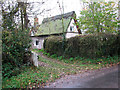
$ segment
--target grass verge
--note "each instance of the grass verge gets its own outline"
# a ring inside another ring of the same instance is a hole
[[[43,62],[49,65],[50,66],[39,66],[38,68],[33,66],[26,66],[21,68],[22,70],[20,74],[16,76],[12,76],[11,78],[3,78],[2,84],[2,88],[39,88],[44,87],[44,86],[47,82],[51,82],[55,81],[55,79],[59,78],[65,75],[80,73],[84,72],[88,70],[90,70],[99,69],[108,66],[106,67],[112,66],[120,63],[120,58],[118,56],[110,57],[105,58],[105,57],[100,58],[96,59],[91,59],[79,57],[67,59],[63,59],[63,57],[56,57],[56,55],[51,55],[50,57],[49,54],[45,54],[49,56],[49,59],[49,60],[39,55],[39,61]],[[43,50],[33,50],[36,52],[43,52]]]

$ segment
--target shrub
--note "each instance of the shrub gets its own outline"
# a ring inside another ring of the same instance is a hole
[[[2,20],[2,48],[2,76],[4,77],[8,77],[12,76],[12,75],[15,70],[16,69],[20,68],[22,64],[29,62],[30,50],[30,42],[29,27],[27,27],[28,22],[25,20],[23,21],[25,22],[20,21],[23,23],[17,22],[16,24],[16,20],[17,20],[19,19],[15,19],[17,18],[13,16],[18,12],[20,11],[17,8],[14,13],[14,10],[10,10],[10,7],[9,10],[6,12],[3,11],[8,7],[5,7],[5,8],[4,7],[1,15],[2,15],[1,21]],[[22,18],[21,16],[21,20],[23,20],[23,16]],[[17,73],[18,72],[15,72],[15,76]],[[14,8],[13,6],[12,8]],[[24,18],[25,19],[25,16]]]
[[[57,58],[57,56],[58,55],[54,54],[49,57],[53,58]]]
[[[75,59],[72,57],[68,60],[73,61]]]
[[[4,29],[3,31],[2,40],[3,41],[2,48],[3,51],[2,56],[3,57],[2,60],[2,73],[3,77],[10,76],[9,74],[11,73],[14,68],[19,67],[23,64],[29,62],[30,50],[29,52],[30,44],[30,38],[28,34],[29,30],[26,30],[22,31],[20,27],[19,29],[17,29],[10,31]],[[9,63],[11,64],[8,64]],[[6,65],[7,64],[9,65]],[[8,68],[10,69],[7,69]]]
[[[74,60],[77,60],[81,58],[78,56],[74,58],[76,59]]]
[[[94,34],[79,36],[73,37],[69,39],[68,40],[67,47],[65,51],[66,56],[69,57],[76,57],[78,56],[83,57],[87,57],[91,58],[105,56],[112,55],[110,56],[117,54],[118,48],[119,47],[117,41],[118,43],[117,39],[117,35],[112,34],[108,33],[100,33],[98,34]]]
[[[63,56],[59,56],[58,59],[61,60],[63,59]]]
[[[43,54],[46,55],[48,54],[44,51]]]
[[[50,57],[50,53],[45,54],[49,57]]]
[[[44,43],[45,51],[50,53],[51,54],[56,54],[58,56],[65,56],[65,58],[78,57],[78,56],[81,57],[95,58],[105,56],[109,56],[109,55],[111,56],[119,54],[120,50],[120,37],[117,35],[110,33],[100,33],[96,34],[82,35],[74,37],[67,39],[64,43],[64,49],[61,47],[63,47],[62,44],[63,46],[63,41],[61,37],[57,37],[53,36],[46,39]]]
[[[55,54],[59,55],[59,56],[63,55],[64,51],[64,47],[66,46],[63,46],[63,44],[62,37],[60,36],[53,36],[46,38],[44,42],[44,50],[48,53],[50,53],[50,55]],[[64,42],[64,45],[66,45],[66,42]]]
[[[45,50],[41,49],[39,50],[37,51],[39,52],[43,52]]]

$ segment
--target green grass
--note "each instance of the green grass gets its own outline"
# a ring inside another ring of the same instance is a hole
[[[82,62],[83,63],[95,64],[100,62],[100,64],[110,64],[114,63],[112,64],[116,63],[115,64],[119,62],[120,61],[120,57],[119,56],[115,56],[111,57],[110,56],[106,57],[104,57],[93,59],[82,57],[80,57],[78,56],[74,58],[72,57],[68,59],[64,59],[62,56],[58,56],[58,58],[56,54],[50,55],[50,54],[45,52],[43,49],[39,50],[37,49],[32,50],[38,53],[41,52],[45,55],[46,55],[51,58],[61,60],[65,62],[66,63],[72,63],[78,61]]]
[[[22,70],[20,74],[16,76],[12,76],[11,78],[3,78],[2,85],[3,88],[27,88],[25,87],[32,88],[36,88],[44,86],[46,82],[51,82],[55,81],[55,79],[59,78],[63,75],[73,74],[80,73],[83,71],[97,69],[110,65],[117,64],[119,61],[120,63],[120,58],[118,56],[110,57],[105,58],[105,57],[100,58],[96,59],[92,59],[86,58],[78,57],[67,59],[63,59],[63,57],[58,57],[55,55],[51,55],[49,58],[52,60],[48,60],[40,56],[39,57],[39,61],[43,62],[49,65],[47,66],[40,66],[37,68],[38,67],[28,66],[30,67],[26,66],[21,68]],[[39,52],[43,52],[43,50],[34,50],[32,51]]]
[[[76,67],[76,64],[78,69],[78,66],[85,66],[86,68],[86,66],[90,68],[88,69],[92,68],[93,69],[97,68],[95,69],[101,68],[107,66],[113,65],[118,63],[119,61],[120,63],[120,57],[119,56],[115,56],[111,57],[110,56],[106,57],[104,57],[93,59],[82,57],[77,56],[77,57],[74,58],[72,57],[68,59],[64,59],[62,56],[58,56],[58,58],[56,54],[54,54],[50,56],[50,54],[45,52],[42,48],[42,50],[37,50],[37,49],[34,51],[39,52],[43,52],[43,54],[49,56],[47,57],[52,58],[60,61],[64,63],[66,63],[70,65],[75,65]]]
[[[30,87],[28,88],[40,87],[44,86],[44,83],[48,81],[48,80],[53,81],[56,79],[54,78],[58,78],[56,74],[53,72],[57,72],[55,70],[50,68],[44,67],[38,67],[38,68],[31,66],[32,67],[27,67],[23,68],[26,70],[20,74],[16,76],[12,76],[11,78],[4,78],[2,82],[2,87],[5,88],[23,88]],[[53,76],[52,78],[50,77]]]
[[[33,52],[44,52],[44,50],[42,49],[32,49]]]

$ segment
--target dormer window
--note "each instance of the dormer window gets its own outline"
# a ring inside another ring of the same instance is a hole
[[[74,31],[74,26],[70,26],[70,31]]]

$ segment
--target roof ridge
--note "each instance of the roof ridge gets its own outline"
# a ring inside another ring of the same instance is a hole
[[[48,18],[44,18],[42,22],[43,23],[54,20],[61,19],[62,19],[62,15],[63,15],[63,19],[64,18],[72,17],[75,13],[75,11],[71,11],[73,12],[69,12],[64,14],[54,16]]]

